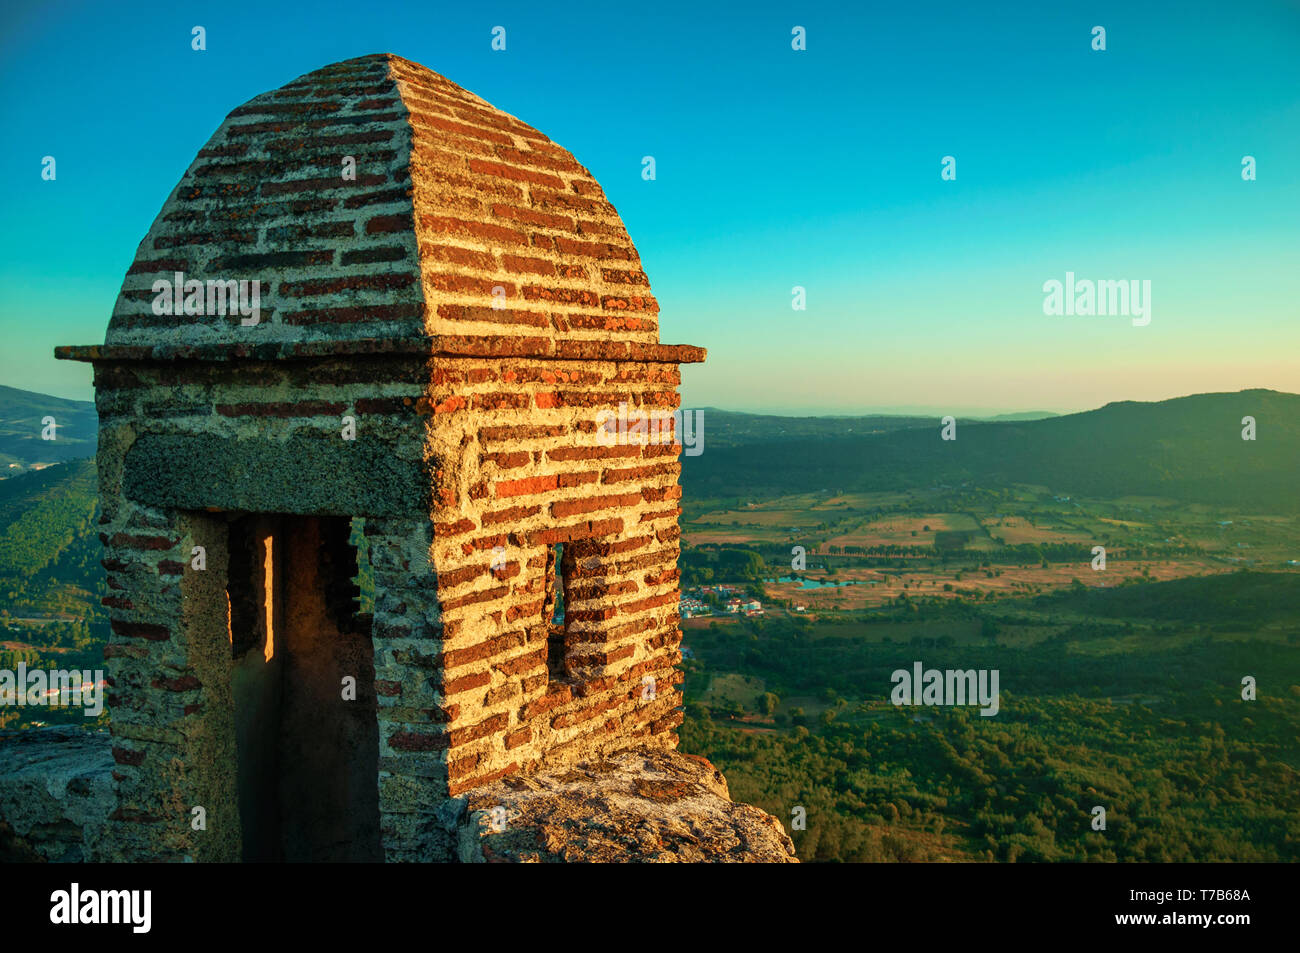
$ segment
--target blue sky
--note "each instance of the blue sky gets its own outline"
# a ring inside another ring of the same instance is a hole
[[[9,4],[0,15],[0,170],[8,187],[0,214],[0,383],[70,397],[91,396],[89,367],[52,361],[54,344],[99,342],[136,245],[198,149],[236,105],[329,62],[386,50],[422,63],[544,131],[591,169],[623,216],[661,303],[661,339],[709,347],[709,362],[684,370],[684,403],[764,412],[835,413],[927,408],[957,413],[1094,407],[1106,402],[1261,386],[1300,393],[1300,7],[1293,3],[1007,3],[993,13],[967,4],[863,5],[784,3],[594,4],[278,3]],[[1151,280],[1152,323],[1139,328],[1123,317],[1045,317],[1042,284],[1069,271],[1083,278]],[[1258,181],[1241,180],[1242,155],[1256,156]],[[56,156],[58,180],[41,181],[42,156]],[[190,50],[190,28],[206,27],[207,51]],[[507,27],[507,51],[489,49],[494,25]],[[791,51],[792,26],[807,28],[807,51]],[[656,156],[657,180],[641,180],[641,156]],[[957,158],[957,180],[940,180],[942,156]],[[807,288],[807,311],[791,310],[791,287]],[[1107,28],[1107,51],[1091,50],[1092,26]]]

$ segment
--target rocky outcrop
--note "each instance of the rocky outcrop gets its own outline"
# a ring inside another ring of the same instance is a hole
[[[109,813],[116,807],[112,785],[113,760],[108,732],[91,732],[76,728],[50,727],[29,730],[0,732],[0,861],[43,861],[63,862],[94,861]]]
[[[651,863],[706,862],[797,862],[792,841],[775,818],[754,806],[732,802],[724,776],[704,758],[648,746],[584,762],[570,768],[535,775],[509,777],[467,795],[467,810],[458,832],[459,859],[463,862],[628,862]]]
[[[755,807],[731,801],[724,776],[706,759],[656,747],[645,746],[543,774],[509,777],[448,803],[462,808],[443,818],[453,835],[461,862],[629,862],[652,863],[703,862],[797,862],[792,841],[775,818]],[[101,860],[100,842],[113,807],[111,738],[107,733],[54,727],[0,733],[0,862],[72,862]]]

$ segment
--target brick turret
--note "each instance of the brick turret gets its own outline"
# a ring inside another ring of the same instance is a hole
[[[59,357],[93,361],[100,423],[99,471],[112,625],[110,702],[119,804],[108,837],[118,857],[188,856],[198,859],[441,859],[454,853],[444,817],[459,796],[507,776],[547,770],[639,744],[672,750],[680,717],[678,595],[679,445],[614,440],[605,425],[617,414],[668,414],[678,408],[679,363],[703,360],[703,349],[658,344],[657,303],[623,223],[588,171],[547,137],[426,68],[383,54],[327,66],[235,109],[199,153],[144,238],[124,282],[103,346],[59,348]],[[375,588],[373,616],[356,611],[357,534],[362,526]],[[205,808],[207,831],[193,830],[193,807]]]

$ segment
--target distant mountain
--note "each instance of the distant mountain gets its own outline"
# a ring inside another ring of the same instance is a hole
[[[1256,505],[1290,513],[1300,508],[1300,396],[1262,389],[1231,393],[1203,394],[1150,403],[1122,401],[1095,410],[1026,422],[958,422],[955,441],[941,440],[939,423],[859,436],[824,432],[818,437],[803,434],[781,440],[777,447],[764,437],[729,446],[711,442],[707,413],[703,454],[683,459],[683,489],[688,496],[802,492],[825,488],[870,490],[971,482],[986,487],[1017,483],[1044,485],[1062,494],[1102,496],[1151,495],[1222,504]],[[1256,420],[1257,440],[1242,440],[1242,419],[1248,415]],[[747,429],[762,429],[759,421],[749,421]]]
[[[97,446],[97,416],[94,402],[69,400],[0,385],[0,479],[62,461],[93,456]],[[48,440],[41,438],[46,426],[43,422],[48,416],[54,419],[54,439]]]
[[[976,418],[976,419],[987,422],[1020,421],[1030,421],[1043,419],[1060,416],[1058,413],[1043,411],[1029,411],[1013,413],[1001,414],[983,418]]]
[[[769,415],[730,411],[708,407],[702,408],[705,428],[705,446],[728,447],[746,444],[804,438],[831,438],[870,435],[914,428],[938,427],[943,415],[901,414],[791,416]],[[1029,421],[1059,416],[1047,411],[1029,411],[985,417],[958,417],[958,422]]]
[[[820,439],[875,434],[913,427],[938,426],[939,417],[895,415],[839,416],[821,416],[803,417],[766,415],[727,411],[711,407],[703,408],[704,442],[705,447],[731,447],[739,445],[796,439]]]

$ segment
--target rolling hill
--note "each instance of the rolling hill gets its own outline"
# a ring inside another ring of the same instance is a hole
[[[96,453],[97,417],[94,402],[68,400],[0,385],[0,479],[53,463],[92,456]],[[53,440],[42,439],[43,419],[53,417],[56,425]]]
[[[844,416],[779,416],[730,411],[709,407],[702,409],[706,428],[706,447],[724,447],[798,439],[823,439],[850,436],[858,437],[914,428],[939,427],[941,415],[897,414],[879,414]],[[1004,414],[986,418],[959,418],[959,422],[1009,421],[1028,421],[1058,416],[1052,413],[1039,411]]]
[[[880,433],[809,437],[719,446],[711,443],[706,419],[704,453],[683,458],[684,494],[700,498],[734,494],[781,494],[824,489],[873,490],[972,482],[984,487],[1031,483],[1071,496],[1162,496],[1189,502],[1254,505],[1291,513],[1300,508],[1300,396],[1265,390],[1250,390],[1234,393],[1203,394],[1150,403],[1122,401],[1091,411],[1030,421],[958,422],[955,440],[942,441],[937,423]],[[1257,440],[1242,440],[1242,418],[1249,415],[1256,420]]]

